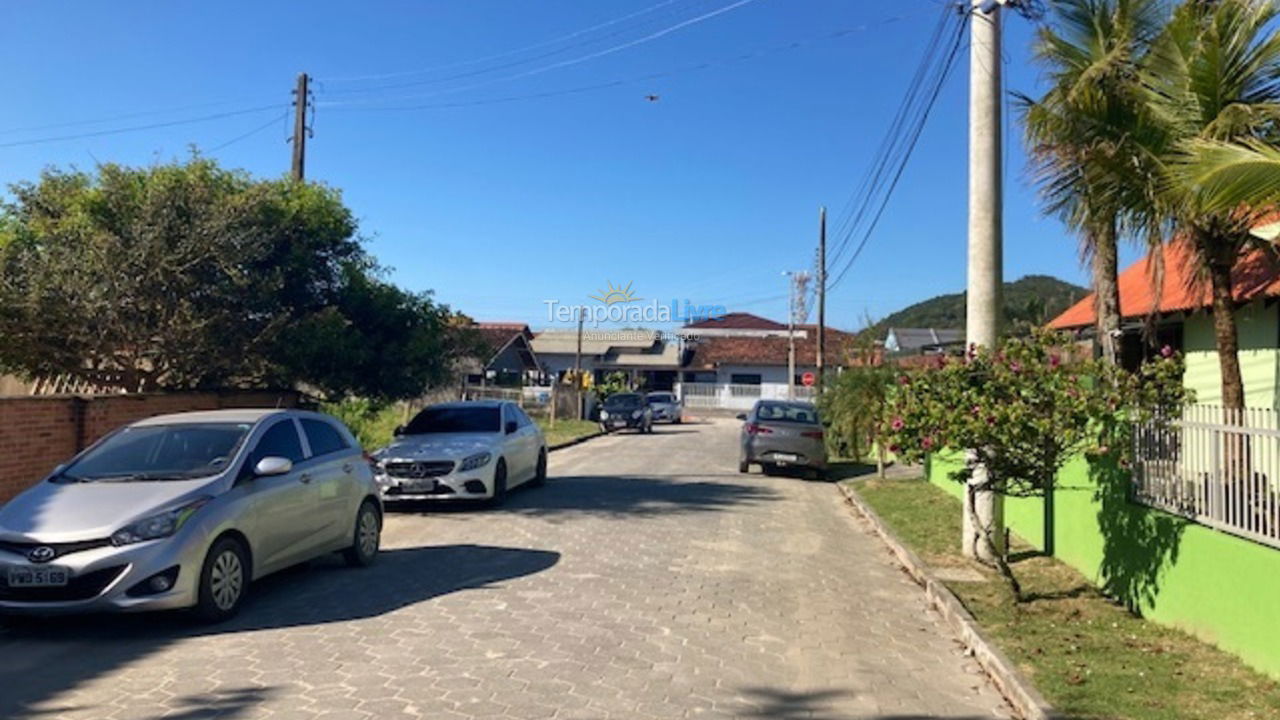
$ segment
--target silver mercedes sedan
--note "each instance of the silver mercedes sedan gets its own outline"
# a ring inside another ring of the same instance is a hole
[[[50,476],[0,508],[0,612],[51,613],[107,610],[124,611],[189,608],[206,621],[220,621],[238,612],[252,580],[327,553],[342,552],[350,565],[372,564],[380,546],[382,506],[370,466],[355,438],[342,423],[324,414],[292,410],[223,410],[152,417],[115,430],[54,471]]]

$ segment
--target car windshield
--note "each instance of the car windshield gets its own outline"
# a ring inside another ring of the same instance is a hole
[[[819,420],[815,409],[811,406],[773,403],[765,403],[760,405],[757,414],[757,419],[764,421],[778,421],[808,424],[818,424]]]
[[[253,425],[248,423],[200,423],[135,426],[127,427],[110,436],[62,471],[58,477],[64,480],[81,482],[151,480],[179,480],[214,475],[223,471],[234,457]]]
[[[403,432],[408,435],[442,433],[459,433],[498,432],[500,428],[500,410],[497,406],[478,407],[444,407],[428,407],[413,418]]]
[[[608,409],[631,409],[640,407],[643,401],[641,395],[630,393],[610,395],[604,402],[604,407]]]
[[[674,402],[674,397],[668,393],[653,393],[648,396],[648,401],[651,403],[669,403]]]

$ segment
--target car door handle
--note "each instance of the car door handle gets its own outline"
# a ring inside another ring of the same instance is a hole
[[[350,462],[343,464],[342,468],[344,473],[349,474],[353,472],[354,467]]]
[[[312,476],[308,473],[305,473],[299,476],[299,481],[305,484],[309,484],[312,480]]]

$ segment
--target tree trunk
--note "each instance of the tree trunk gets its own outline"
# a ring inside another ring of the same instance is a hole
[[[1092,234],[1092,281],[1095,294],[1096,332],[1102,351],[1102,356],[1107,363],[1116,364],[1120,361],[1120,331],[1121,321],[1119,291],[1117,277],[1118,260],[1117,233],[1114,219],[1109,219],[1098,227]]]
[[[991,488],[985,466],[977,463],[974,452],[970,451],[967,461],[974,466],[973,474],[965,488],[962,547],[962,554],[989,566],[997,567],[1005,552],[1004,541],[1004,519],[1003,515],[1004,497]]]
[[[1221,376],[1222,406],[1229,411],[1239,411],[1245,407],[1244,391],[1238,356],[1238,336],[1234,313],[1231,272],[1237,253],[1221,250],[1209,252],[1209,275],[1212,291],[1212,315]]]

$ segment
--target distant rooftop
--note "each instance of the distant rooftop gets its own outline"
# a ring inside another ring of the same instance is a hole
[[[899,353],[909,353],[942,346],[963,343],[965,338],[965,331],[960,329],[914,328],[889,328],[884,343],[885,351]]]

